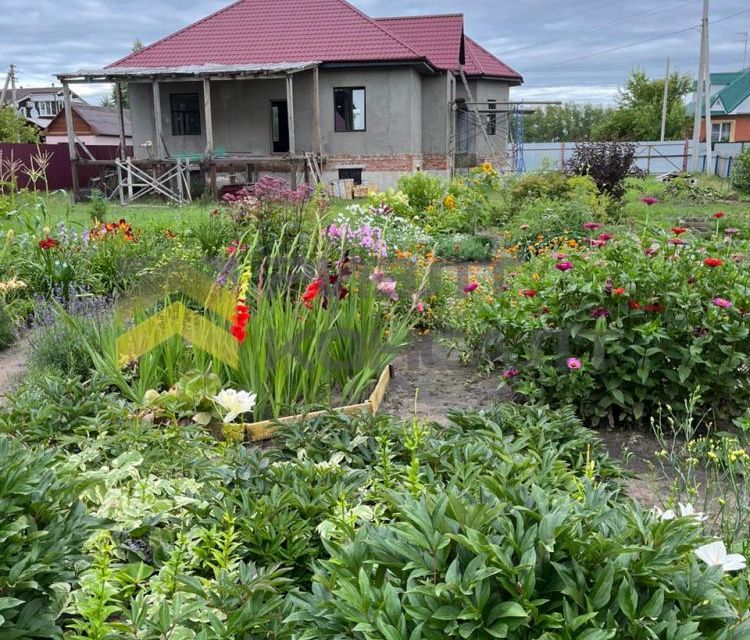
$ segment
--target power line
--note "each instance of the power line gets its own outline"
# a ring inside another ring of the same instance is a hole
[[[686,5],[684,0],[680,0],[675,4],[666,8],[662,7],[648,12],[635,15],[599,25],[588,29],[572,32],[558,38],[548,39],[544,39],[544,45],[551,43],[569,40],[579,36],[591,33],[614,26],[631,22],[655,15],[671,11],[678,8],[682,8]],[[534,43],[505,51],[499,54],[501,56],[506,56],[515,52],[538,47],[539,43]],[[699,0],[692,0],[693,3]]]
[[[699,27],[699,25],[694,25],[689,27],[662,34],[635,42],[579,56],[558,62],[545,65],[544,67],[539,67],[527,69],[531,71],[564,65],[573,62],[613,52],[622,50],[682,33],[692,31]],[[710,21],[710,25],[734,18],[747,13],[750,13],[750,9],[746,9],[730,15]]]

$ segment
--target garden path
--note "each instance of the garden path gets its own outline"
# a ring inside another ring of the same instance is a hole
[[[4,351],[0,352],[0,403],[2,403],[4,397],[10,390],[14,381],[25,371],[27,362],[29,345],[27,340],[21,339],[16,342],[10,347]]]
[[[411,419],[414,415],[414,402],[417,389],[417,414],[421,420],[446,423],[446,412],[452,409],[475,409],[488,406],[494,403],[511,399],[508,391],[498,391],[498,380],[491,377],[485,378],[478,377],[475,369],[461,364],[455,352],[449,354],[449,349],[439,341],[439,334],[432,333],[415,339],[394,361],[394,377],[388,390],[382,410],[401,419]]]

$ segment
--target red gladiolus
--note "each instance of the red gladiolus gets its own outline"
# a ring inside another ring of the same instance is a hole
[[[688,229],[683,227],[674,227],[670,230],[677,236],[678,236],[688,231]]]
[[[521,295],[524,297],[529,298],[533,298],[537,295],[537,291],[532,289],[521,290]]]
[[[45,237],[43,240],[39,241],[38,245],[42,250],[47,251],[51,249],[59,246],[59,241],[53,238]]]
[[[710,268],[714,268],[722,266],[725,262],[722,260],[717,258],[713,258],[709,257],[704,260],[704,265]]]
[[[725,213],[722,211],[720,211],[713,214],[713,218],[718,219],[725,217]]]
[[[305,291],[302,296],[302,301],[308,309],[312,309],[312,303],[320,294],[323,283],[321,279],[319,278],[310,283],[307,287]]]
[[[245,327],[238,325],[233,325],[230,330],[231,334],[239,343],[243,343],[245,340],[247,331]]]

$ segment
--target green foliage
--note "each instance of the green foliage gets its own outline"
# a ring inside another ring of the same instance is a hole
[[[405,175],[398,179],[398,190],[407,195],[410,206],[417,214],[426,212],[429,206],[441,200],[443,195],[446,191],[446,187],[441,179],[424,172],[417,172],[410,175]]]
[[[36,128],[28,123],[25,118],[18,114],[11,107],[0,108],[0,143],[37,143],[40,141],[38,132]]]
[[[70,469],[62,466],[52,452],[36,453],[12,438],[0,435],[0,573],[0,636],[8,638],[56,638],[61,636],[60,618],[75,583],[75,565],[84,558],[82,547],[97,523],[86,511],[79,498],[83,486]]]
[[[91,194],[89,202],[89,213],[93,223],[102,222],[106,220],[108,201],[99,190],[94,190]]]
[[[514,205],[519,206],[530,200],[543,198],[556,199],[565,197],[571,191],[571,185],[563,172],[551,170],[542,171],[523,174],[509,180],[506,185],[507,193]]]
[[[438,238],[435,247],[435,253],[437,257],[460,262],[486,261],[490,260],[493,254],[493,243],[491,238],[484,236],[479,236],[464,234],[454,234]]]
[[[733,187],[744,194],[750,195],[750,149],[746,149],[734,159],[731,176],[731,182]]]
[[[581,251],[567,251],[567,257],[542,256],[523,265],[505,284],[509,288],[487,303],[481,296],[469,299],[455,317],[465,318],[468,343],[499,366],[516,368],[521,376],[511,381],[522,393],[557,404],[575,404],[581,416],[593,421],[607,420],[611,424],[643,422],[663,404],[681,407],[697,386],[702,389],[703,409],[711,409],[716,416],[734,418],[750,401],[750,387],[740,373],[750,362],[750,333],[744,311],[750,307],[749,284],[743,264],[733,258],[740,246],[720,238],[704,241],[687,234],[686,246],[675,246],[665,233],[647,233],[641,238],[619,232],[614,239],[600,241],[600,230],[594,230],[595,243],[605,246]],[[566,359],[574,356],[582,361],[581,370],[568,370]],[[559,269],[565,260],[572,264],[566,272]],[[707,256],[719,261],[704,265]]]
[[[524,134],[526,142],[575,142],[589,140],[593,138],[595,131],[610,117],[611,109],[606,107],[590,105],[580,105],[573,103],[567,103],[562,105],[549,105],[536,110],[531,114],[524,117]]]
[[[649,79],[643,70],[633,70],[618,100],[618,108],[610,111],[607,119],[600,123],[595,130],[594,139],[601,140],[644,141],[660,139],[663,102],[664,79]],[[694,81],[690,75],[681,75],[678,71],[670,74],[666,134],[666,139],[682,139],[686,134],[688,119],[683,99],[692,91]]]
[[[6,349],[9,346],[16,340],[16,328],[13,320],[4,301],[0,300],[0,350]]]

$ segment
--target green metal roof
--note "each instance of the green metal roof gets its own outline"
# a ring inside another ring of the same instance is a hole
[[[742,71],[732,72],[720,72],[711,74],[711,81],[712,87],[717,86],[721,86],[722,88],[713,93],[711,102],[712,106],[718,98],[721,102],[722,108],[717,109],[714,105],[711,113],[718,116],[731,114],[736,109],[750,96],[750,66]],[[692,100],[687,106],[687,112],[692,115],[694,108],[694,104]],[[705,116],[705,108],[703,105],[701,111]]]

